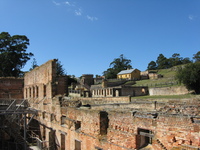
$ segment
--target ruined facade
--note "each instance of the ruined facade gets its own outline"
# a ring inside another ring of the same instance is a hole
[[[49,141],[45,143],[42,142],[42,145],[46,146],[53,150],[55,149],[55,132],[54,128],[51,128],[52,124],[51,126],[49,120],[50,119],[56,118],[59,122],[60,120],[60,106],[57,106],[57,100],[55,104],[54,99],[56,95],[65,95],[67,92],[67,78],[62,76],[57,76],[56,73],[56,64],[57,60],[54,59],[47,62],[39,67],[34,68],[31,72],[26,73],[24,79],[24,98],[27,99],[31,107],[37,110],[38,110],[38,115],[34,118],[35,120],[32,125],[33,126],[37,126],[36,133],[37,137],[42,141]],[[38,136],[37,133],[41,133]]]
[[[175,100],[166,102],[162,102],[149,100],[135,100],[128,96],[109,97],[71,98],[62,95],[66,93],[65,80],[56,76],[55,72],[56,60],[52,60],[26,74],[24,81],[24,96],[29,102],[31,107],[39,110],[38,115],[33,119],[35,120],[34,125],[38,126],[36,134],[41,141],[42,146],[53,150],[55,149],[66,150],[132,150],[146,148],[157,150],[165,149],[166,150],[198,150],[200,147],[200,102],[198,98],[196,99]]]
[[[30,101],[35,99],[39,100],[43,99],[44,101],[48,101],[52,99],[55,95],[62,94],[62,95],[67,93],[67,81],[66,77],[58,76],[56,74],[56,62],[57,60],[53,59],[55,60],[51,60],[44,64],[39,67],[37,67],[33,70],[32,71],[25,74],[24,81],[24,97],[25,99],[29,99]]]

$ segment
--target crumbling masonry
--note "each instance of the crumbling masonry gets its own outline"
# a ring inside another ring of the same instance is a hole
[[[139,100],[135,100],[129,96],[107,97],[99,97],[71,98],[67,97],[67,93],[66,78],[56,76],[56,60],[51,60],[46,63],[38,67],[27,73],[24,78],[24,98],[28,100],[30,107],[38,111],[38,114],[33,119],[31,126],[35,127],[34,134],[40,143],[37,147],[44,148],[51,150],[125,150],[145,149],[162,150],[199,150],[200,146],[200,99],[169,100],[167,101]],[[27,116],[32,117],[32,113]]]

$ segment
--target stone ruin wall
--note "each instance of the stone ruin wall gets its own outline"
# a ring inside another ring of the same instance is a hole
[[[129,96],[121,96],[119,97],[94,97],[96,98],[88,97],[84,98],[84,97],[75,98],[75,100],[81,100],[82,104],[82,105],[91,104],[98,104],[96,105],[101,104],[105,104],[120,103],[129,103],[131,101],[131,97]]]
[[[24,81],[24,97],[30,99],[38,99],[40,100],[46,97],[46,99],[50,99],[54,97],[55,95],[60,94],[66,94],[67,92],[67,87],[66,89],[67,84],[66,83],[67,81],[66,77],[62,76],[61,77],[56,75],[56,64],[57,60],[55,59],[51,60],[40,66],[35,68],[31,71],[25,74]]]
[[[23,80],[25,79],[21,78],[7,77],[1,77],[0,80],[0,99],[23,99],[23,88],[24,84]]]
[[[40,66],[35,68],[29,72],[28,71],[25,75],[24,83],[25,81],[25,86],[28,85],[36,84],[38,83],[42,84],[46,84],[50,82],[53,82],[53,78],[54,79],[56,75],[56,70],[55,72],[56,66],[56,60],[54,59],[52,60],[50,60]]]
[[[188,106],[182,104],[178,105],[174,103],[168,104],[169,103],[147,102],[139,102],[131,101],[130,97],[100,98],[86,98],[76,99],[81,101],[83,106],[65,106],[61,107],[62,97],[54,97],[56,89],[56,84],[54,76],[54,71],[50,69],[54,67],[55,60],[48,62],[40,67],[35,69],[29,73],[26,74],[25,79],[25,89],[32,88],[29,99],[33,107],[39,110],[38,115],[35,119],[39,121],[42,138],[45,141],[50,141],[45,146],[51,146],[53,142],[49,140],[51,133],[56,139],[56,144],[64,149],[75,149],[80,145],[82,150],[109,149],[118,150],[125,150],[138,149],[140,146],[144,135],[140,135],[140,130],[151,131],[148,135],[152,136],[152,147],[156,150],[160,150],[165,148],[171,150],[182,150],[182,148],[193,150],[197,150],[200,146],[200,139],[199,132],[200,134],[199,107],[199,103],[193,105],[189,104]],[[36,96],[33,91],[37,85],[40,92],[38,98]],[[44,85],[46,85],[46,94],[49,101],[46,101],[44,94]],[[41,74],[37,72],[37,69],[42,72]],[[91,106],[87,108],[87,104],[91,104]],[[23,95],[27,96],[26,91]],[[107,112],[107,119],[105,116]]]
[[[173,109],[175,105],[171,105],[167,107],[160,108],[158,112],[157,116],[153,116],[151,111],[145,112],[141,104],[140,108],[144,111],[127,111],[119,108],[114,111],[110,109],[105,110],[106,106],[104,106],[104,111],[108,112],[108,124],[107,133],[103,135],[100,134],[101,127],[100,122],[100,113],[103,109],[99,110],[90,108],[81,108],[81,109],[62,107],[62,115],[66,116],[66,121],[65,126],[62,130],[67,133],[66,137],[69,143],[66,142],[67,149],[74,148],[74,141],[76,140],[81,141],[81,150],[92,150],[97,147],[104,149],[114,149],[118,150],[133,149],[138,149],[140,145],[141,137],[139,134],[139,130],[142,129],[149,130],[153,136],[152,139],[152,146],[154,150],[158,150],[163,149],[164,146],[167,149],[181,150],[186,147],[189,150],[197,150],[200,145],[200,125],[198,121],[194,121],[194,119],[200,119],[198,118],[193,118],[190,116],[192,111],[199,112],[199,110],[194,110],[199,107],[194,107],[176,106],[187,115],[177,113],[177,114],[173,111],[169,112],[169,108]],[[77,132],[74,125],[77,121],[81,121],[81,127]]]
[[[47,62],[39,67],[34,68],[33,70],[25,74],[24,81],[24,97],[27,98],[34,98],[43,99],[46,95],[46,97],[51,98],[54,96],[52,86],[52,82],[53,84],[56,74],[56,60],[51,60]],[[38,87],[38,91],[37,89]]]
[[[180,95],[187,94],[190,92],[185,88],[187,87],[181,86],[176,86],[174,87],[165,87],[153,88],[149,88],[149,95]]]

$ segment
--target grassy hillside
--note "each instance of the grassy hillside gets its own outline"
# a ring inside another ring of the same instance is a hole
[[[176,70],[175,68],[172,68],[168,69],[164,69],[158,70],[158,72],[157,73],[162,75],[164,77],[157,79],[151,79],[136,81],[136,84],[133,86],[142,86],[157,87],[161,87],[174,86],[178,86],[178,83],[176,79],[175,78]]]

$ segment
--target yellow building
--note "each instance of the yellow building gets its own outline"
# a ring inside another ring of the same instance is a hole
[[[140,73],[141,71],[137,69],[129,69],[127,70],[123,70],[117,74],[117,79],[126,79],[135,80],[139,80],[140,78]]]

